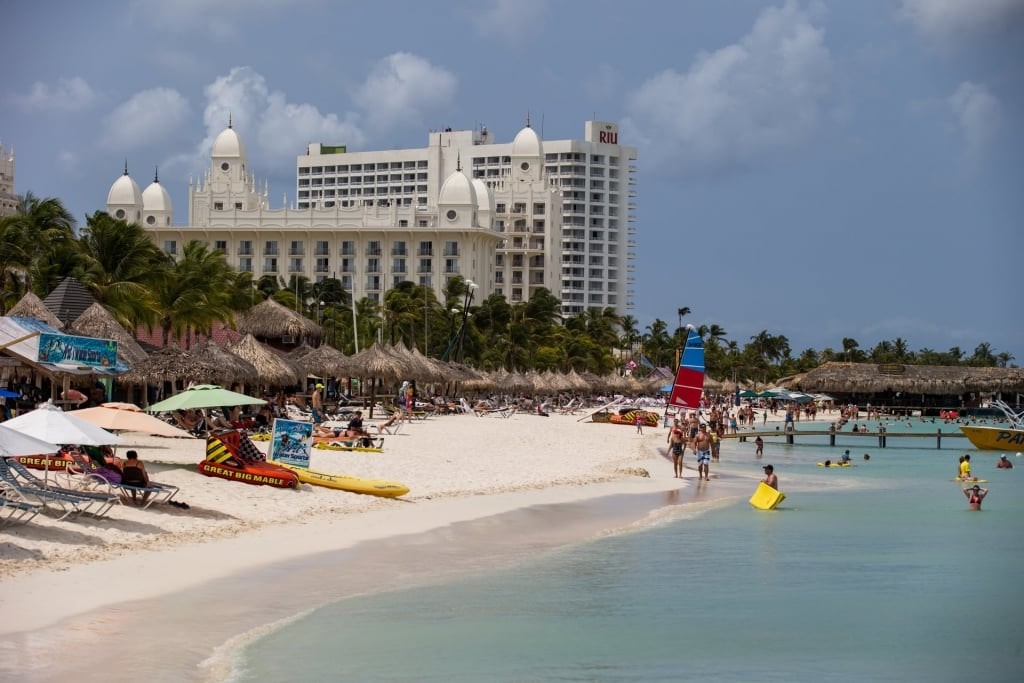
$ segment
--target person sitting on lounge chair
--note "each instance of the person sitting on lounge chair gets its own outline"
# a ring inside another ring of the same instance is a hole
[[[377,425],[378,434],[384,433],[385,429],[400,421],[402,417],[402,412],[399,410],[395,410],[387,420]]]
[[[122,463],[122,475],[121,484],[126,486],[135,487],[146,488],[150,486],[150,481],[148,473],[143,462],[139,459],[137,451],[133,450],[129,450],[126,454],[126,459]],[[147,491],[142,494],[142,503],[145,504],[151,493]],[[131,492],[133,503],[137,501],[137,491],[132,490]]]
[[[229,408],[221,408],[221,415],[216,415],[210,422],[210,428],[217,430],[230,430],[234,428],[230,420],[225,416],[229,415]]]

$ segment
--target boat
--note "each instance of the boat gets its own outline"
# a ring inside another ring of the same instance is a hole
[[[197,465],[200,474],[252,485],[265,485],[280,488],[298,488],[299,478],[295,472],[276,463],[267,462],[264,456],[244,433],[237,431],[225,431],[207,436],[207,457]]]
[[[300,482],[360,494],[394,498],[407,494],[410,490],[408,486],[397,482],[382,480],[367,479],[340,474],[328,473],[282,464],[281,466],[289,470],[295,474]]]
[[[704,351],[703,341],[692,325],[687,325],[688,335],[667,405],[676,408],[681,417],[686,410],[698,410],[703,393],[705,374]]]
[[[1024,411],[1016,412],[1007,404],[1000,400],[994,400],[991,405],[1000,410],[1007,419],[1007,424],[990,426],[982,425],[960,425],[960,429],[976,449],[987,450],[1017,451],[1024,450]]]

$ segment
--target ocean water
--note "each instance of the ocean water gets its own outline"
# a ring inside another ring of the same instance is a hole
[[[739,444],[711,469],[720,476],[702,487],[735,485],[745,493],[708,506],[676,504],[671,496],[651,496],[649,521],[584,542],[510,554],[503,562],[414,587],[369,594],[328,604],[250,639],[234,653],[231,681],[322,681],[1019,681],[1024,673],[1024,612],[1019,579],[1024,565],[1024,459],[1009,455],[1018,467],[1007,471],[994,469],[998,453],[972,451],[965,439],[944,439],[941,451],[928,439],[891,439],[883,451],[872,438],[840,435],[838,448],[826,448],[826,438],[800,437],[794,447],[769,439],[763,461],[753,459],[753,443]],[[787,499],[775,512],[754,511],[745,500],[766,462],[774,464]],[[988,480],[989,495],[981,512],[970,512],[954,477],[959,453],[971,452],[975,474]],[[888,432],[954,433],[955,425],[893,423]],[[856,459],[854,468],[824,469],[814,463],[838,456],[847,446]],[[559,511],[547,510],[546,518],[557,524]]]

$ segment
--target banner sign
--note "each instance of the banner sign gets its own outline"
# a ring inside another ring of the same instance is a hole
[[[84,337],[61,334],[41,333],[39,339],[37,361],[42,363],[79,365],[92,367],[113,368],[117,363],[117,342],[113,340]]]
[[[309,422],[279,419],[275,419],[270,446],[270,460],[308,469],[312,443],[312,436],[313,424]]]

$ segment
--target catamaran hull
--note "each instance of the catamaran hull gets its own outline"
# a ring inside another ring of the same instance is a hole
[[[986,450],[1000,450],[1005,451],[1012,450],[1016,451],[1024,450],[1024,430],[994,427],[972,426],[960,426],[961,430],[968,439],[977,449]]]

